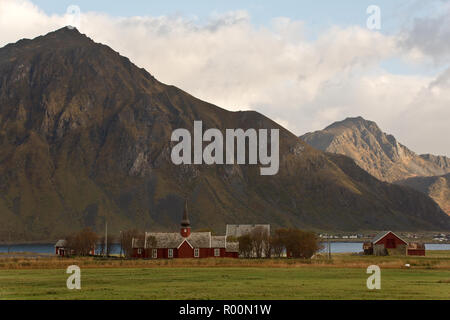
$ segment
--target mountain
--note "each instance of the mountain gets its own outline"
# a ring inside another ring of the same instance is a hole
[[[173,86],[165,85],[109,47],[96,43],[75,29],[64,28],[32,40],[23,40],[0,49],[0,240],[10,236],[15,241],[54,239],[86,226],[102,231],[106,220],[110,231],[115,232],[132,227],[148,230],[177,230],[185,202],[188,198],[191,223],[194,228],[210,228],[223,232],[226,223],[270,223],[274,226],[294,226],[317,230],[450,230],[450,219],[429,197],[409,188],[387,184],[372,177],[348,158],[324,153],[311,147],[276,123],[256,112],[230,112],[200,100]],[[259,166],[175,166],[171,160],[171,135],[174,129],[185,128],[191,131],[195,120],[202,120],[204,128],[217,128],[223,131],[228,128],[280,129],[280,170],[277,176],[261,176]]]
[[[439,176],[450,172],[450,158],[442,156],[424,155],[418,155],[397,141],[395,137],[387,134],[382,131],[375,122],[365,120],[361,117],[355,118],[348,118],[343,121],[334,123],[323,130],[303,135],[301,138],[310,145],[318,149],[323,151],[345,155],[350,157],[356,161],[359,166],[374,176],[383,181],[392,182],[403,180],[418,176]]]
[[[433,199],[434,199],[447,214],[450,215],[450,174],[442,176],[428,177],[417,177],[399,181],[397,183],[401,185],[408,186],[429,195]]]

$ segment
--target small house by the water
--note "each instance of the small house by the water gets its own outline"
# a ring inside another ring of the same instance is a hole
[[[391,231],[383,231],[378,234],[369,242],[364,243],[363,247],[364,251],[364,254],[369,255],[385,256],[386,255],[405,255],[409,252],[407,252],[408,243],[395,233]]]
[[[58,240],[56,244],[55,245],[55,254],[58,256],[64,257],[68,255],[67,242],[66,240]]]

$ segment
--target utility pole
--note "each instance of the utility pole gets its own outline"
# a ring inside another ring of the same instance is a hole
[[[121,245],[120,254],[120,258],[122,258],[123,246],[123,234],[121,230],[120,233],[120,247]]]
[[[109,256],[108,255],[108,237],[107,239],[108,235],[108,225],[106,220],[105,236],[105,257]]]
[[[328,240],[328,257],[331,261],[331,247],[330,236],[329,234],[327,238]]]

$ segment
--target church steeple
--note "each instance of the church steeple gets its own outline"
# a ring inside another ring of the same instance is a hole
[[[188,215],[188,203],[186,199],[184,208],[183,217],[181,223],[181,228],[180,232],[183,237],[186,238],[190,236],[191,230],[190,225],[190,221]]]

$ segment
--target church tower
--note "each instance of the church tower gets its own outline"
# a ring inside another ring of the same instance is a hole
[[[191,233],[190,222],[188,216],[188,204],[186,199],[185,206],[183,216],[183,218],[181,222],[181,226],[180,233],[182,237],[187,238],[189,237]]]

